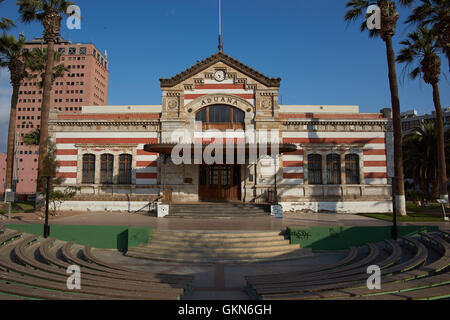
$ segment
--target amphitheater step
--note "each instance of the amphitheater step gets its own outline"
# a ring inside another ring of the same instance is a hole
[[[160,248],[169,249],[173,249],[175,244],[179,248],[188,248],[197,247],[204,248],[213,249],[217,247],[226,248],[233,248],[237,247],[242,248],[249,248],[247,249],[255,248],[277,246],[289,245],[289,240],[278,240],[280,239],[270,240],[263,239],[260,241],[253,239],[248,242],[242,242],[241,239],[232,239],[210,240],[205,241],[203,240],[187,240],[182,242],[180,241],[169,241],[171,240],[164,241],[160,239],[158,240],[152,240],[150,244],[143,245],[143,248],[151,248],[155,249]]]
[[[266,205],[235,203],[206,203],[204,204],[170,204],[169,209],[169,218],[216,218],[239,217],[265,217],[270,215],[270,208]]]
[[[203,231],[156,231],[152,236],[150,243],[136,248],[130,248],[126,254],[131,257],[161,261],[208,263],[240,263],[293,259],[312,253],[308,250],[300,249],[300,245],[292,245],[278,232],[231,232],[227,233],[223,232]]]

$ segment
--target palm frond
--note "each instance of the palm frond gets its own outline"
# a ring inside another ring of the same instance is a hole
[[[11,20],[6,18],[1,18],[0,23],[0,30],[8,30],[13,27],[16,27],[15,23]]]
[[[344,17],[344,20],[350,23],[355,21],[366,14],[366,10],[370,5],[370,1],[358,0],[351,0],[346,3],[346,8],[350,8],[346,13]]]
[[[0,38],[0,59],[3,61],[10,61],[16,59],[20,59],[24,51],[24,47],[25,39],[17,39],[16,36],[3,34]]]
[[[67,15],[67,10],[69,6],[74,4],[73,2],[62,0],[17,0],[16,4],[19,6],[19,10],[21,20],[26,23],[33,21],[40,20],[44,17],[45,13],[51,10],[56,10],[59,14],[63,15]]]
[[[45,75],[47,59],[47,48],[39,49],[34,49],[25,56],[26,62],[28,67],[32,73],[29,77],[37,78],[40,76],[41,79],[44,79]],[[58,64],[61,59],[61,54],[55,51],[54,53],[54,63],[57,64],[53,66],[52,83],[58,78],[63,77],[65,73],[70,70],[63,65],[65,64]],[[44,82],[40,81],[36,84],[41,88]]]
[[[420,76],[422,76],[422,72],[421,63],[426,59],[436,54],[437,49],[436,42],[437,38],[427,27],[421,26],[414,32],[408,34],[408,39],[400,42],[404,46],[397,57],[396,62],[405,63],[404,72],[407,72],[410,78],[415,79]]]
[[[18,5],[20,9],[18,9],[22,22],[28,23],[34,21],[39,20],[39,14],[43,12],[44,6],[44,2],[46,1],[36,0],[17,0],[16,5]]]

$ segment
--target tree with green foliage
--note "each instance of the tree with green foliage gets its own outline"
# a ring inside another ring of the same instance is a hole
[[[424,82],[431,85],[433,90],[433,99],[436,112],[436,132],[437,138],[435,142],[437,151],[437,163],[439,182],[440,197],[448,201],[447,178],[447,172],[445,154],[445,150],[443,113],[440,100],[439,84],[441,69],[441,61],[437,53],[438,48],[436,44],[438,37],[426,27],[422,26],[415,32],[409,34],[407,40],[401,42],[405,47],[401,50],[400,54],[397,58],[397,61],[405,64],[406,69],[413,80],[421,76]]]
[[[50,141],[47,156],[47,158],[44,163],[44,176],[49,176],[51,177],[49,185],[49,206],[55,216],[56,216],[59,209],[63,202],[67,201],[73,198],[80,189],[79,187],[71,186],[61,190],[60,186],[64,181],[65,179],[57,175],[56,146],[54,142]],[[40,130],[38,129],[25,135],[23,139],[24,143],[28,145],[39,145],[40,137]],[[43,199],[41,199],[37,206],[42,210],[45,202],[47,190],[43,190]]]
[[[23,138],[23,142],[27,145],[37,146],[39,145],[40,133],[40,129],[37,129],[33,131],[24,135]]]
[[[405,177],[415,180],[413,181],[419,188],[422,194],[427,198],[435,198],[439,196],[439,181],[438,166],[437,133],[436,125],[434,121],[427,121],[419,127],[414,128],[413,132],[405,137],[403,143],[404,159]],[[446,156],[446,161],[450,162],[450,131],[445,132]],[[448,173],[449,166],[447,166],[447,175]]]
[[[397,211],[400,215],[406,215],[406,206],[404,186],[404,181],[402,147],[402,137],[400,111],[400,104],[397,78],[395,62],[395,56],[392,39],[395,34],[399,14],[397,11],[395,1],[381,0],[375,1],[351,0],[345,5],[349,9],[345,15],[345,21],[350,22],[355,22],[358,18],[367,18],[366,12],[370,5],[378,5],[381,15],[381,29],[368,29],[366,19],[362,19],[361,32],[368,31],[371,38],[380,37],[385,43],[388,69],[393,119],[394,143],[394,168],[396,180],[394,192],[395,196],[394,199]],[[398,0],[400,4],[405,6],[411,4],[414,0]]]
[[[19,89],[22,81],[28,76],[26,62],[24,58],[24,47],[25,39],[21,36],[18,40],[15,36],[3,34],[0,38],[0,67],[7,67],[10,73],[10,81],[13,89],[11,99],[9,126],[8,133],[7,154],[6,177],[6,185],[5,192],[12,190],[13,182],[14,158],[16,136],[15,138],[16,117],[16,110],[18,101]]]
[[[29,74],[28,79],[31,80],[38,79],[37,84],[39,88],[43,88],[43,83],[45,75],[46,69],[46,61],[48,60],[47,49],[45,48],[41,50],[41,49],[34,48],[25,56],[26,60],[27,67],[29,70]],[[61,54],[54,51],[54,59],[53,57],[54,65],[51,80],[51,85],[53,85],[56,79],[59,78],[64,77],[65,73],[70,71],[64,64],[60,64],[61,58]]]
[[[73,3],[63,0],[17,0],[16,4],[19,6],[19,12],[22,21],[26,23],[37,21],[41,23],[43,27],[43,38],[47,46],[47,52],[51,53],[55,52],[54,47],[59,40],[62,16],[66,14],[68,7]],[[43,80],[43,93],[41,109],[41,116],[40,127],[41,131],[39,149],[38,184],[38,191],[43,191],[44,181],[42,178],[44,175],[44,162],[47,157],[48,144],[49,144],[48,124],[50,107],[50,96],[52,88],[52,71],[54,67],[54,54],[48,54],[46,64]]]
[[[49,208],[53,211],[53,215],[57,215],[57,211],[58,211],[62,203],[71,199],[75,196],[77,192],[81,188],[72,186],[62,189],[61,184],[66,180],[62,177],[57,175],[56,147],[56,144],[50,140],[48,147],[48,151],[47,156],[44,162],[44,171],[43,169],[44,176],[50,176],[49,186],[49,190],[47,190],[45,189],[43,193],[43,198],[40,204],[42,209],[45,202],[46,195],[47,191],[49,191]]]
[[[422,4],[414,8],[413,12],[407,20],[406,23],[417,24],[422,27],[425,26],[429,27],[434,36],[436,36],[436,44],[444,54],[446,54],[450,66],[450,0],[420,0]]]

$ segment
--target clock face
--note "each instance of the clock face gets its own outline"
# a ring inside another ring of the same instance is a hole
[[[226,75],[225,71],[221,70],[219,70],[215,72],[215,80],[220,82],[225,80]]]

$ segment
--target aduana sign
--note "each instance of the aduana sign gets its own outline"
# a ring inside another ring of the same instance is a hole
[[[225,96],[213,96],[213,97],[202,99],[201,105],[204,106],[210,105],[213,104],[225,104],[234,106],[238,107],[239,102],[235,97]]]

